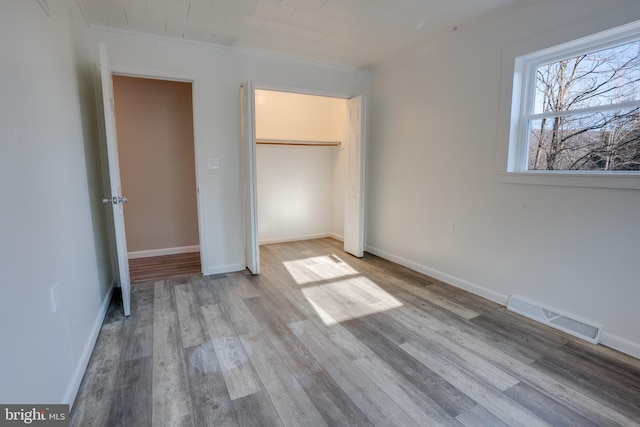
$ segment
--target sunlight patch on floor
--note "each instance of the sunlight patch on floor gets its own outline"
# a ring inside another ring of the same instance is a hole
[[[342,277],[357,275],[359,272],[335,255],[324,255],[326,256],[311,257],[302,259],[282,262],[297,284],[301,285],[326,280],[330,280]]]
[[[370,315],[401,307],[402,303],[366,277],[361,276],[356,278],[303,288],[301,291],[305,297],[326,325],[330,325]]]

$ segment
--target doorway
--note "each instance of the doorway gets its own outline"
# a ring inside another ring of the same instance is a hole
[[[200,250],[195,164],[192,83],[113,74],[113,84],[115,112],[122,191],[128,199],[124,215],[131,281],[134,282],[201,273]]]

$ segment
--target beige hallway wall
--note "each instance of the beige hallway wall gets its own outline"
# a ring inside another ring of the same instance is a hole
[[[114,92],[119,155],[123,194],[130,200],[125,206],[125,221],[128,251],[133,252],[199,245],[193,134],[192,88],[190,83],[175,82],[119,76],[114,76]]]

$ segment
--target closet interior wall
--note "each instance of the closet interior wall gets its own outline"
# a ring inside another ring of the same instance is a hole
[[[256,90],[256,139],[258,143],[256,151],[259,236],[261,244],[289,241],[331,236],[342,240],[344,225],[344,187],[346,182],[347,152],[344,148],[346,125],[346,100],[342,99],[284,92]],[[281,144],[261,144],[262,141],[277,141]],[[298,145],[310,142],[323,143],[319,145]],[[341,146],[332,146],[324,143],[339,143]]]

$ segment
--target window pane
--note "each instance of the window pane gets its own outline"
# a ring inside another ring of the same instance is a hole
[[[529,142],[528,170],[575,170],[598,171],[640,171],[640,108],[561,117],[555,117],[532,121]]]
[[[630,43],[592,53],[577,56],[552,63],[539,66],[536,71],[535,113],[572,110],[590,107],[616,104],[621,102],[640,99],[640,40]]]

